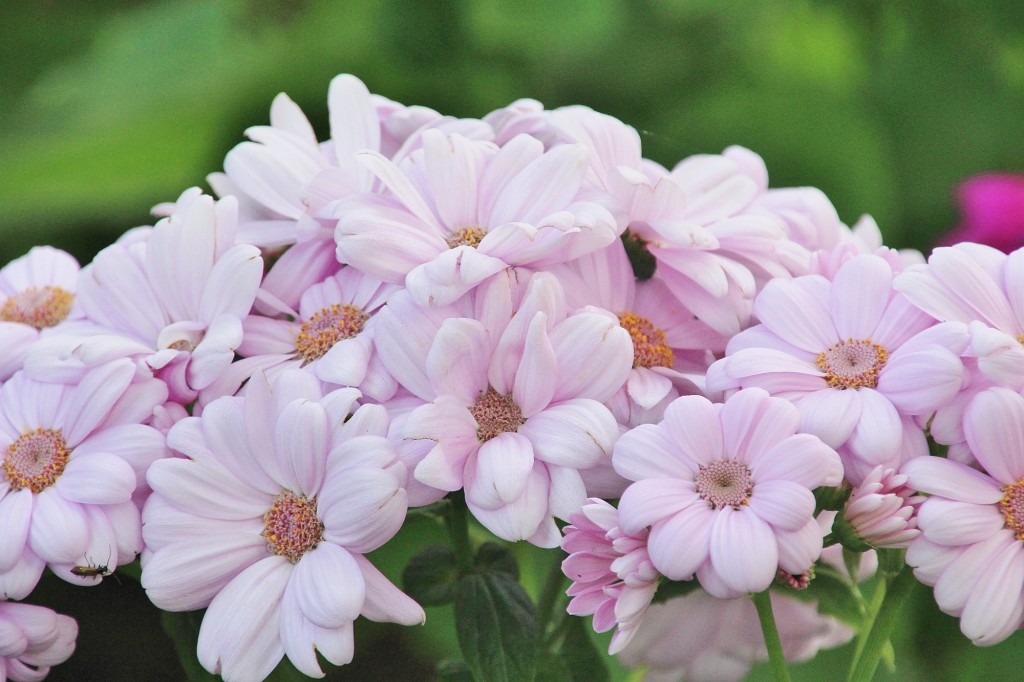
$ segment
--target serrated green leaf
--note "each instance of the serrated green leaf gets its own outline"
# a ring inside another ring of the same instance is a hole
[[[534,606],[522,586],[503,572],[489,572],[481,574],[473,573],[462,578],[456,590],[455,611],[457,637],[467,664],[477,682],[528,682],[534,679],[538,657],[539,625]]]
[[[481,545],[476,554],[474,562],[479,571],[485,573],[492,572],[505,574],[514,581],[518,581],[520,575],[517,561],[515,557],[507,547],[493,542],[488,542]]]
[[[567,679],[573,682],[609,682],[610,674],[604,660],[604,655],[595,645],[588,632],[588,620],[583,618],[568,616],[567,622],[563,626],[564,638],[561,650],[561,658],[564,662],[569,672],[569,676],[561,679]]]
[[[428,546],[411,558],[403,573],[402,579],[405,592],[423,606],[438,606],[451,603],[455,596],[455,588],[460,576],[460,572],[457,559],[451,548],[441,545]]]

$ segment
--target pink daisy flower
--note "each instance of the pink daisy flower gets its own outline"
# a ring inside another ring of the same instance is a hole
[[[622,663],[630,667],[646,667],[645,682],[676,682],[684,679],[690,682],[740,682],[755,664],[769,659],[753,602],[746,598],[723,600],[698,591],[650,606],[636,636],[619,656]],[[771,596],[772,608],[777,622],[784,655],[787,661],[796,662],[813,658],[819,650],[838,646],[850,640],[854,632],[835,618],[819,614],[815,603],[801,601],[794,597],[773,592]]]
[[[635,482],[623,493],[619,506],[619,525],[623,532],[634,536],[649,526],[648,552],[655,568],[671,580],[689,580],[695,575],[707,592],[724,599],[767,589],[780,569],[795,575],[805,573],[822,552],[822,536],[814,515],[813,488],[840,484],[844,472],[836,452],[812,435],[798,432],[799,414],[792,404],[758,389],[746,389],[730,397],[724,404],[714,404],[699,395],[677,398],[666,410],[664,420],[655,425],[642,425],[621,436],[614,448],[613,463],[618,473]]]
[[[566,317],[563,291],[549,273],[535,273],[523,285],[519,296],[504,286],[508,279],[500,277],[476,293],[479,317],[467,317],[455,306],[425,308],[415,304],[405,292],[395,295],[380,314],[375,338],[381,358],[397,382],[426,403],[412,411],[404,422],[403,437],[429,440],[436,444],[415,468],[415,478],[438,489],[452,491],[465,488],[468,507],[481,523],[498,536],[511,541],[524,539],[543,547],[556,547],[561,539],[553,517],[565,518],[581,506],[587,496],[580,472],[608,458],[620,428],[603,402],[624,385],[634,356],[629,336],[615,317],[603,311],[587,310]]]
[[[47,676],[52,666],[65,662],[74,652],[78,629],[76,621],[72,618],[55,612],[48,608],[24,603],[0,602],[0,680],[10,680],[14,682],[38,682]]]
[[[110,570],[132,561],[141,549],[140,516],[131,498],[149,465],[167,454],[163,437],[157,430],[141,424],[166,397],[166,388],[157,380],[132,384],[135,369],[130,361],[123,360],[102,366],[88,373],[78,385],[44,384],[17,373],[0,390],[0,452],[4,453],[0,468],[0,566],[0,597],[20,599],[30,594],[47,564],[58,577],[77,585],[99,584],[95,577],[75,575],[72,568],[104,562]]]
[[[372,151],[356,154],[388,191],[383,195],[360,195],[339,204],[335,210],[339,220],[335,235],[339,260],[387,282],[404,283],[419,303],[443,305],[452,302],[489,277],[509,266],[548,267],[609,245],[619,233],[615,220],[605,207],[579,197],[587,165],[588,150],[582,145],[562,145],[545,152],[542,142],[522,134],[501,147],[428,129],[422,135],[423,147],[399,165]]]
[[[287,308],[281,311],[290,319],[279,319],[252,314],[243,320],[244,338],[237,351],[244,357],[264,357],[259,364],[263,370],[272,374],[290,367],[307,369],[323,381],[342,386],[358,387],[375,400],[385,400],[393,395],[397,387],[374,351],[372,328],[374,315],[400,287],[370,277],[351,267],[344,267],[340,272],[325,280],[308,288],[302,296],[297,311]]]
[[[760,324],[737,335],[729,343],[726,357],[708,369],[708,390],[725,390],[757,386],[793,402],[801,413],[800,429],[815,434],[846,457],[847,474],[855,483],[879,463],[895,469],[905,457],[918,453],[926,445],[913,417],[929,414],[956,395],[961,386],[963,367],[958,356],[966,341],[966,328],[953,324],[933,326],[935,320],[913,307],[892,288],[892,268],[886,259],[864,254],[844,263],[831,282],[817,275],[773,281],[758,295],[754,309]]]
[[[79,278],[79,298],[84,314],[95,327],[89,334],[69,338],[67,355],[80,358],[130,356],[140,358],[170,386],[172,399],[184,403],[192,402],[199,391],[209,386],[228,368],[242,339],[241,319],[249,313],[262,275],[262,260],[256,246],[236,244],[236,200],[229,198],[217,202],[194,188],[183,193],[173,214],[148,231],[133,233],[100,252]]]
[[[66,320],[72,320],[82,317],[76,301],[76,293],[79,268],[77,261],[67,253],[47,246],[31,248],[28,254],[12,261],[0,270],[0,349],[0,381],[4,381],[21,368],[28,348],[38,339],[42,331],[59,326]]]
[[[304,675],[322,677],[317,651],[336,666],[351,661],[353,654],[353,621],[359,616],[408,624],[423,623],[423,609],[393,586],[363,555],[381,546],[396,533],[406,516],[405,468],[386,436],[387,421],[378,405],[355,409],[356,389],[343,389],[321,396],[317,380],[309,373],[295,370],[283,372],[271,386],[261,372],[249,380],[244,397],[223,397],[207,405],[201,416],[180,420],[168,434],[168,446],[187,457],[162,460],[149,470],[148,479],[154,491],[144,508],[143,586],[157,607],[177,612],[207,607],[199,634],[198,659],[206,669],[229,680],[263,679],[286,656]]]
[[[636,535],[628,535],[618,528],[618,511],[604,500],[591,498],[580,510],[570,515],[571,524],[563,529],[562,549],[571,555],[562,562],[562,571],[573,583],[566,593],[572,598],[567,608],[568,613],[575,616],[593,615],[593,626],[596,632],[605,632],[613,627],[617,628],[609,646],[609,654],[617,654],[632,640],[655,593],[661,576],[651,563],[646,549],[647,529]]]
[[[1001,642],[1024,624],[1024,447],[1024,396],[998,386],[980,393],[970,403],[963,418],[967,443],[981,470],[951,460],[934,457],[915,458],[902,467],[912,487],[929,495],[918,509],[917,522],[922,534],[910,544],[906,557],[919,581],[934,587],[935,599],[941,610],[960,619],[961,631],[977,645],[986,646]]]

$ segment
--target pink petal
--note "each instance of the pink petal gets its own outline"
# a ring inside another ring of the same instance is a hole
[[[475,505],[468,497],[467,502],[471,512],[486,528],[499,537],[513,542],[528,539],[539,546],[552,547],[558,546],[560,538],[555,527],[555,536],[542,544],[538,544],[533,537],[544,523],[546,518],[550,520],[548,509],[549,482],[544,467],[535,466],[529,477],[523,494],[513,503],[493,510],[486,510]]]
[[[692,464],[705,464],[723,459],[725,455],[725,440],[721,418],[721,406],[713,404],[702,396],[683,396],[676,399],[666,408],[664,416],[664,428],[670,441],[673,445],[669,451],[680,451],[684,462],[687,466],[688,473],[695,473],[696,469]]]
[[[664,575],[673,580],[687,580],[691,578],[698,567],[708,559],[712,523],[715,516],[706,505],[698,503],[675,513],[654,525],[648,540],[648,551],[653,565]]]
[[[622,495],[619,505],[619,525],[627,534],[637,534],[645,528],[667,518],[684,512],[689,508],[695,506],[707,509],[706,503],[702,502],[695,491],[693,483],[677,479],[645,479],[631,484]]]
[[[925,493],[972,504],[996,504],[1004,495],[998,483],[985,474],[963,464],[947,459],[932,457],[916,457],[905,463],[900,470],[909,477],[908,484],[912,488]]]
[[[685,462],[677,447],[679,443],[671,438],[669,432],[660,425],[643,424],[625,433],[615,444],[612,461],[616,472],[626,478],[636,481],[651,478],[691,478],[696,471],[696,461]],[[693,433],[703,429],[692,429]],[[718,434],[720,440],[721,434],[719,429]],[[719,454],[722,447],[719,443]]]
[[[358,467],[331,472],[326,479],[318,500],[318,515],[325,524],[324,539],[356,553],[370,552],[391,539],[401,526],[407,510],[406,492],[394,474],[388,471],[366,467]]]
[[[812,518],[803,527],[795,531],[776,531],[776,537],[779,554],[779,568],[795,575],[808,571],[821,554],[823,541],[821,528],[816,519]]]
[[[880,374],[877,386],[878,392],[886,396],[896,408],[905,414],[914,415],[926,414],[948,402],[960,390],[964,368],[959,358],[948,350],[937,345],[921,351],[905,354],[891,360]]]
[[[357,618],[363,606],[365,590],[362,574],[351,553],[331,542],[320,542],[315,548],[303,555],[294,568],[289,587],[294,589],[298,603],[304,616],[316,625],[325,628],[338,627]]]
[[[1003,484],[1012,484],[1024,477],[1024,398],[1015,392],[1002,388],[992,388],[977,395],[966,408],[964,419],[964,430],[967,441],[978,461],[993,478]]]
[[[113,454],[99,453],[84,456],[74,453],[54,487],[65,499],[84,504],[116,504],[130,500],[136,486],[136,476],[131,466],[121,458]]]
[[[760,483],[777,480],[790,481],[811,490],[823,485],[837,485],[842,482],[843,466],[838,454],[817,437],[810,434],[798,433],[787,438],[758,458],[751,461],[749,466],[756,480]]]
[[[769,282],[756,299],[755,312],[760,322],[782,339],[802,349],[816,353],[823,351],[836,343],[840,338],[833,324],[828,310],[820,299],[810,291],[806,284],[797,281],[776,279]],[[808,280],[817,277],[809,275]]]
[[[650,409],[666,397],[673,388],[671,379],[647,368],[635,368],[629,374],[627,381],[627,390],[629,397],[644,409]]]
[[[274,556],[259,561],[234,578],[214,599],[204,615],[199,633],[196,653],[201,664],[208,670],[217,672],[227,679],[263,679],[271,673],[284,655],[279,633],[280,621],[280,603],[293,568],[283,557]]]
[[[796,404],[801,416],[799,429],[815,435],[832,448],[838,448],[847,442],[861,419],[862,409],[861,393],[857,390],[840,390],[825,388],[802,397]]]
[[[373,564],[362,555],[356,554],[354,558],[362,572],[365,585],[365,599],[361,615],[375,622],[392,622],[404,625],[422,625],[425,621],[425,615],[422,607],[392,584]]]
[[[798,531],[813,517],[815,505],[814,496],[808,488],[787,480],[757,482],[748,506],[759,517],[774,528],[786,531]]]
[[[971,594],[977,587],[979,583],[987,581],[987,569],[994,557],[1008,544],[1014,544],[1012,533],[994,533],[981,542],[975,543],[969,547],[949,564],[936,581],[934,595],[937,603],[942,610],[955,615],[959,615]]]
[[[609,316],[593,313],[579,313],[556,325],[550,332],[550,337],[558,362],[557,388],[553,397],[554,402],[579,397],[602,401],[607,399],[625,384],[632,366],[633,358],[633,347],[629,333],[618,324],[617,320]]]
[[[760,592],[767,588],[774,578],[778,567],[778,547],[770,526],[759,518],[752,510],[736,510],[728,507],[717,511],[711,531],[709,558],[714,569],[728,586],[740,592]]]
[[[475,461],[475,476],[466,481],[467,496],[478,506],[487,509],[493,509],[515,502],[524,492],[530,475],[534,467],[534,452],[530,441],[520,433],[505,432],[487,441],[479,448]]]
[[[549,509],[552,515],[567,521],[571,515],[580,509],[587,499],[587,488],[582,477],[581,472],[574,468],[549,464],[545,464],[550,480],[549,503]]]
[[[588,468],[611,456],[612,448],[619,435],[619,428],[610,411],[597,401],[580,398],[553,405],[530,418],[519,428],[518,433],[528,438],[533,445],[533,453],[538,458],[552,464],[579,469]]]
[[[898,413],[893,405],[882,394],[872,389],[856,389],[861,399],[862,411],[858,422],[847,444],[855,454],[869,464],[878,464],[888,462],[895,458],[901,445],[903,427]]]
[[[153,489],[179,508],[192,511],[205,517],[214,519],[237,520],[261,517],[271,505],[272,496],[252,489],[225,471],[199,465],[190,460],[178,459],[165,459],[154,463],[147,473],[147,481]]]
[[[275,444],[280,470],[283,476],[282,487],[301,492],[309,498],[319,491],[324,476],[330,437],[330,425],[326,411],[319,403],[306,400],[296,400],[286,405],[277,421]]]
[[[918,526],[930,541],[949,546],[962,545],[972,545],[982,541],[1001,530],[1005,525],[1005,519],[995,505],[980,505],[944,499],[940,497],[930,497],[919,508],[917,512]]]
[[[62,432],[69,446],[73,448],[88,436],[105,418],[118,398],[124,393],[135,372],[134,364],[127,360],[123,360],[109,363],[89,372],[82,380],[71,394],[65,407]]]
[[[530,322],[525,341],[519,366],[516,372],[512,394],[524,417],[529,419],[549,405],[555,390],[555,383],[550,379],[557,374],[557,361],[553,347],[547,332],[547,315],[539,310]]]
[[[79,504],[66,500],[55,489],[47,489],[35,495],[30,525],[28,541],[32,551],[45,561],[51,563],[68,563],[82,555],[89,544],[90,532],[85,513]]]
[[[892,271],[886,259],[873,255],[862,255],[853,258],[840,267],[833,278],[830,300],[830,306],[839,338],[862,339],[872,337],[892,294]]]
[[[529,163],[505,184],[498,192],[489,216],[489,224],[496,225],[517,221],[535,223],[548,214],[566,207],[577,194],[586,169],[588,150],[581,144],[566,144],[555,147]]]
[[[1024,550],[1019,542],[1010,541],[991,556],[991,561],[986,564],[985,578],[975,585],[964,607],[960,623],[962,632],[977,645],[982,646],[994,644],[1004,639],[1020,626],[1021,611],[1020,604],[1022,589],[1024,585]]]
[[[487,367],[491,353],[491,341],[487,331],[479,321],[467,318],[452,318],[444,321],[437,332],[426,359],[426,373],[438,395],[449,394],[455,396],[465,405],[471,405],[487,390]]]
[[[463,245],[443,251],[432,259],[411,269],[405,279],[405,284],[409,293],[416,302],[423,306],[445,305],[454,302],[483,281],[508,267],[504,260],[488,255],[477,249],[467,245]]]
[[[354,172],[356,168],[353,157],[356,152],[367,149],[376,151],[380,149],[381,124],[368,89],[359,78],[348,74],[341,74],[332,79],[328,92],[329,118],[331,139],[336,159],[341,168]]]
[[[4,528],[4,532],[0,534],[0,574],[10,570],[21,557],[26,544],[32,515],[33,495],[30,490],[25,489],[18,491],[8,491],[0,500],[0,527]]]
[[[724,438],[724,454],[727,459],[737,459],[747,463],[796,432],[800,417],[799,412],[786,400],[771,398],[763,389],[751,388],[742,390],[729,398],[721,409],[720,416]]]

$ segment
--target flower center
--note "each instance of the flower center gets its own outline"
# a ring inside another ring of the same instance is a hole
[[[1013,530],[1018,540],[1024,540],[1024,478],[1014,483],[1003,487],[1004,497],[999,501],[999,506],[1004,518],[1007,527]]]
[[[843,389],[867,387],[873,388],[877,387],[878,376],[888,358],[888,352],[883,346],[874,343],[869,339],[858,340],[848,339],[832,346],[817,356],[816,364],[825,374],[825,380],[829,387]]]
[[[452,232],[446,237],[446,243],[450,249],[463,245],[467,245],[476,248],[487,234],[484,229],[478,226],[468,226]]]
[[[634,348],[633,368],[667,367],[671,368],[674,360],[674,353],[667,343],[664,330],[653,325],[649,319],[640,316],[633,312],[627,312],[619,315],[620,326],[628,332],[632,340]]]
[[[8,298],[0,309],[0,320],[25,324],[40,329],[54,326],[65,320],[71,310],[74,300],[73,294],[59,287],[46,285],[42,287],[30,287]]]
[[[1021,345],[1024,345],[1024,334],[1019,334],[1014,337]]]
[[[706,465],[699,465],[695,481],[696,492],[715,509],[731,506],[737,509],[744,505],[748,504],[748,499],[753,491],[752,473],[744,464],[734,460],[714,462]]]
[[[514,432],[526,421],[523,417],[521,410],[510,395],[504,395],[497,393],[493,387],[488,387],[487,391],[468,409],[478,424],[477,437],[480,442],[485,442],[502,433],[509,432]]]
[[[348,304],[333,304],[314,313],[301,327],[295,342],[297,354],[307,363],[318,359],[327,353],[338,341],[356,336],[363,330],[365,322],[369,319],[369,315],[358,307]]]
[[[271,508],[263,515],[264,527],[261,535],[267,539],[268,549],[274,554],[285,557],[292,563],[297,563],[305,553],[313,549],[323,539],[324,525],[316,516],[316,497],[310,499],[286,490],[275,498]]]
[[[34,493],[39,493],[54,483],[64,470],[69,458],[70,452],[60,430],[37,428],[36,430],[24,433],[8,447],[2,466],[5,477],[14,491],[27,488]]]

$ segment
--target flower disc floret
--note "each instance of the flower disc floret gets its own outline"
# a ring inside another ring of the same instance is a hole
[[[825,380],[829,387],[841,389],[858,388],[877,388],[878,376],[888,359],[888,351],[881,345],[873,342],[869,339],[855,340],[851,338],[837,343],[817,355],[815,363],[825,374]]]
[[[0,309],[0,320],[25,324],[40,329],[56,326],[68,317],[74,302],[74,295],[61,287],[48,285],[39,287],[30,287],[8,298]]]
[[[447,236],[445,240],[449,248],[454,248],[465,245],[476,248],[487,234],[487,231],[476,225],[464,227],[460,229],[453,231]]]
[[[712,509],[719,509],[729,506],[737,509],[749,503],[749,499],[754,490],[751,471],[740,462],[732,460],[712,462],[706,465],[699,465],[694,481],[697,494],[710,505]]]
[[[1002,487],[1004,494],[998,504],[1005,520],[1006,526],[1013,531],[1018,540],[1024,540],[1024,478],[1014,483]]]
[[[59,429],[38,428],[23,434],[15,441],[9,445],[3,463],[4,476],[13,490],[29,489],[34,493],[39,493],[56,482],[66,467],[70,453],[62,433]]]
[[[351,304],[333,304],[314,313],[301,327],[295,342],[297,354],[307,363],[321,358],[340,340],[351,338],[360,333],[369,316],[366,312]]]
[[[666,340],[666,335],[664,330],[653,325],[650,320],[633,312],[627,312],[619,315],[620,326],[628,332],[633,343],[634,351],[633,368],[672,367],[674,358],[673,352]]]
[[[261,535],[267,539],[268,548],[272,554],[283,556],[293,564],[298,562],[304,554],[316,547],[323,538],[324,532],[324,524],[316,515],[316,497],[310,498],[285,490],[276,497],[270,508],[263,516],[264,528]]]
[[[477,438],[481,443],[486,442],[502,433],[511,432],[516,432],[526,421],[519,406],[515,402],[511,395],[503,395],[499,393],[492,387],[488,387],[487,391],[469,408],[470,413],[477,422]]]

